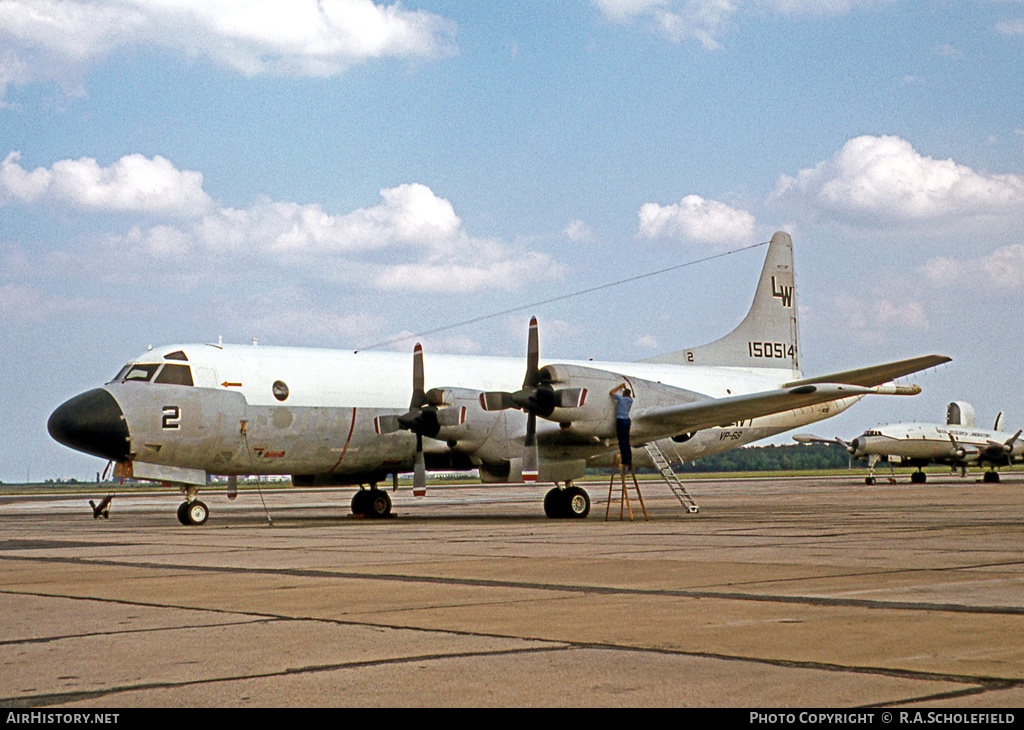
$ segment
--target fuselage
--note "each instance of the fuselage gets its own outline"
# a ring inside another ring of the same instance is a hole
[[[890,425],[868,430],[850,443],[851,454],[859,458],[874,455],[884,457],[897,457],[902,462],[917,466],[938,463],[957,465],[976,463],[980,465],[1003,466],[1024,456],[1024,445],[1016,435],[998,431],[955,425],[942,425],[922,423],[907,423]]]
[[[199,482],[207,475],[282,474],[331,483],[369,483],[412,469],[416,437],[408,432],[380,433],[374,419],[407,411],[412,391],[412,357],[406,353],[195,344],[155,348],[134,359],[109,383],[63,404],[50,419],[50,431],[59,442],[110,460],[171,467]],[[585,406],[571,415],[539,421],[537,431],[548,472],[541,480],[568,478],[585,466],[609,462],[615,451],[613,402],[607,392],[622,381],[632,384],[638,408],[773,390],[800,375],[791,369],[713,367],[690,365],[585,361],[557,363],[555,371],[567,373],[590,391]],[[525,362],[516,358],[432,354],[425,358],[426,387],[441,390],[445,407],[465,408],[463,422],[423,441],[430,468],[478,469],[483,479],[516,481],[527,416],[517,410],[485,412],[478,399],[481,392],[520,388]],[[834,415],[860,399],[854,397],[687,434],[636,432],[637,441],[660,440],[674,458],[689,459],[716,453]]]

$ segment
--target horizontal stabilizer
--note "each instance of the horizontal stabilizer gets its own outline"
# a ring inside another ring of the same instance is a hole
[[[867,387],[876,386],[910,374],[952,361],[950,357],[935,355],[928,355],[864,368],[811,378],[803,379],[786,383],[784,387],[795,387],[805,385],[835,383],[858,385]]]

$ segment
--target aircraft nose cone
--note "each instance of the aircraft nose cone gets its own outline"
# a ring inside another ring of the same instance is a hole
[[[130,437],[122,410],[112,395],[104,389],[94,389],[74,397],[57,408],[49,418],[47,426],[51,437],[63,445],[89,454],[116,461],[125,461],[129,459]]]

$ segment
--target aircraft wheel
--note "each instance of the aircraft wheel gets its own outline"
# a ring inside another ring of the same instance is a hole
[[[870,476],[865,478],[865,484],[868,485],[874,485],[875,483],[875,477]]]
[[[545,513],[549,518],[556,519],[567,517],[569,510],[568,499],[564,491],[556,487],[548,491],[544,499],[544,509]]]
[[[564,496],[566,507],[566,516],[571,518],[582,519],[586,517],[589,513],[591,505],[589,496],[586,491],[578,487],[570,487],[564,491]]]
[[[983,482],[988,483],[998,483],[1000,480],[999,473],[994,471],[985,472],[983,476]]]
[[[191,525],[188,514],[189,504],[188,502],[184,502],[177,508],[177,517],[179,522],[183,525],[187,526]]]
[[[196,500],[187,504],[186,514],[189,521],[188,524],[197,526],[205,524],[209,515],[208,507],[200,501]]]
[[[921,484],[926,483],[927,477],[925,473],[921,471],[917,472],[913,472],[911,475],[911,482],[917,484]]]
[[[365,502],[366,509],[365,514],[370,517],[377,518],[383,518],[391,515],[392,503],[390,497],[384,490],[374,489],[369,491],[369,497]]]
[[[367,514],[367,504],[369,492],[363,489],[359,489],[353,496],[351,504],[351,510],[354,515],[363,515]]]

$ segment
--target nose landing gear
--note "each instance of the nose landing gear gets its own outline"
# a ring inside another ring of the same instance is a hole
[[[202,502],[197,500],[183,502],[179,507],[177,511],[177,518],[182,525],[189,526],[197,526],[205,524],[209,516],[209,511],[206,505]]]

